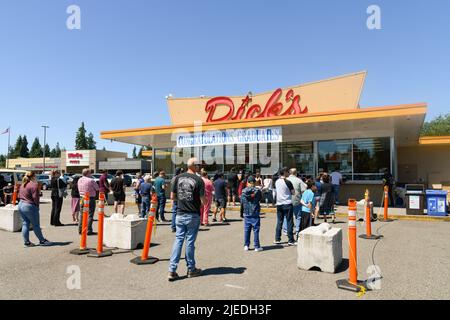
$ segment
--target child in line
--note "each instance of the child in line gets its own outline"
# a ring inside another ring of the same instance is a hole
[[[244,222],[244,250],[249,251],[251,231],[253,228],[254,236],[254,241],[255,253],[264,250],[260,245],[259,239],[260,223],[260,203],[262,196],[261,190],[255,186],[256,179],[252,176],[247,177],[247,187],[243,189],[241,199],[242,199]]]
[[[308,182],[307,180],[307,189],[302,195],[301,201],[302,207],[301,221],[300,232],[307,228],[311,226],[311,220],[314,216],[315,202],[315,196],[314,192],[315,186],[313,181],[309,180]]]

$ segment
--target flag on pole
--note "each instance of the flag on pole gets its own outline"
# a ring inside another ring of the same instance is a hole
[[[9,133],[10,128],[8,127],[7,129],[0,133],[0,135],[2,135],[8,133]]]

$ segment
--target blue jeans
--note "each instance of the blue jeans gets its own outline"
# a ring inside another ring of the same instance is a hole
[[[166,201],[166,196],[164,195],[159,195],[157,196],[158,202],[158,204],[156,212],[156,217],[157,219],[162,218],[160,219],[165,220],[165,216],[164,216]]]
[[[150,209],[150,197],[146,196],[142,196],[141,210],[140,214],[140,218],[144,218],[148,216],[147,215]]]
[[[296,233],[300,232],[301,216],[301,211],[302,205],[300,204],[298,205],[294,205],[293,208],[293,217],[295,220],[295,231]],[[287,221],[285,216],[283,223],[283,231],[287,233]]]
[[[250,239],[252,228],[254,232],[254,245],[255,249],[260,247],[259,236],[260,226],[260,222],[261,220],[259,216],[253,217],[255,216],[245,216],[244,219],[244,246],[250,246]]]
[[[176,238],[173,246],[171,258],[170,259],[169,272],[175,272],[177,269],[181,255],[183,243],[186,239],[186,244],[185,257],[187,265],[187,270],[192,271],[196,268],[195,257],[195,243],[200,225],[200,213],[188,213],[190,214],[176,215]]]
[[[335,203],[339,203],[339,197],[340,185],[333,185],[333,191],[335,199]]]
[[[173,201],[172,214],[171,226],[172,230],[176,230],[176,224],[177,208],[178,208],[177,201]]]
[[[287,227],[288,241],[290,242],[294,242],[293,231],[293,206],[294,205],[291,204],[287,205],[277,205],[277,222],[275,238],[276,241],[281,241],[282,224],[283,224],[284,219],[286,218],[287,222]]]
[[[40,224],[39,207],[33,204],[26,203],[20,200],[19,205],[19,211],[23,221],[22,232],[23,239],[25,243],[29,243],[29,232],[30,222],[33,226],[33,230],[36,236],[42,243],[45,239],[41,231]]]

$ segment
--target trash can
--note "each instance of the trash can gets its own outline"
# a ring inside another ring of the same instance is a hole
[[[406,215],[424,215],[425,202],[425,198],[424,185],[420,184],[408,184],[405,186],[406,192],[405,194],[406,198]]]
[[[447,214],[447,196],[448,192],[445,190],[426,190],[426,195],[427,211],[428,215],[433,216],[446,216]]]

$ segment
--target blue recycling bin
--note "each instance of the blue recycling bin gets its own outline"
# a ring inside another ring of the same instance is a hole
[[[447,196],[448,192],[444,190],[426,190],[426,194],[427,212],[429,216],[446,216],[447,214]]]

